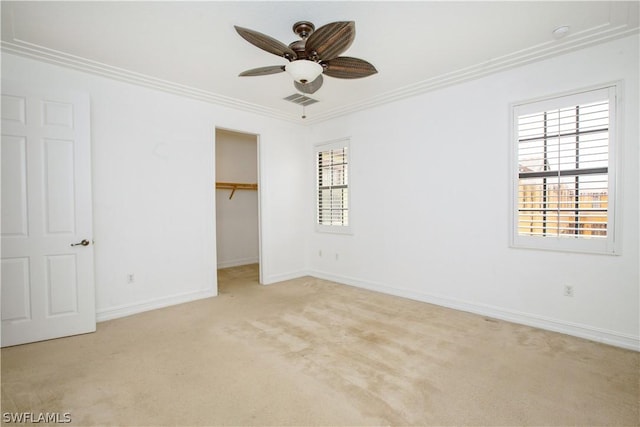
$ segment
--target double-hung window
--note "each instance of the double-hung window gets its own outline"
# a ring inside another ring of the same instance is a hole
[[[517,247],[525,247],[556,250],[615,253],[615,153],[616,85],[533,102],[518,104],[513,107],[513,199],[512,244]]]
[[[316,170],[316,230],[321,231],[344,233],[350,232],[349,201],[349,168],[350,156],[348,140],[340,140],[315,146]]]

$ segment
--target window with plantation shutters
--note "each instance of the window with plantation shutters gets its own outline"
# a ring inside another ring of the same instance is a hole
[[[348,232],[350,224],[349,219],[349,143],[347,139],[335,142],[316,146],[316,187],[317,191],[316,222],[317,227],[320,231],[343,232]]]
[[[613,172],[613,137],[615,133],[615,86],[514,106],[514,166],[515,170],[514,199],[513,242],[516,246],[537,247],[547,249],[586,251],[614,253],[613,203],[615,198]]]

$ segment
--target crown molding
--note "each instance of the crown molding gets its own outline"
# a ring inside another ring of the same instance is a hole
[[[143,74],[101,63],[17,39],[10,41],[2,41],[0,47],[2,51],[85,72],[198,100],[209,103],[308,126],[356,112],[372,108],[471,80],[556,56],[639,33],[639,28],[625,24],[616,26],[606,24],[567,37],[561,40],[554,40],[448,73],[440,75],[357,102],[348,104],[301,119],[298,115],[266,107]]]
[[[609,25],[603,25],[575,35],[561,41],[552,41],[496,58],[468,67],[444,74],[393,90],[388,92],[359,102],[341,106],[313,116],[306,124],[315,124],[351,113],[368,109],[468,81],[477,79],[485,76],[582,49],[640,33],[640,28],[621,25],[613,27]]]
[[[213,104],[232,108],[282,120],[297,122],[298,117],[281,111],[199,89],[109,65],[69,54],[42,46],[17,39],[11,41],[2,41],[0,45],[2,52],[9,53],[96,75],[185,97]]]

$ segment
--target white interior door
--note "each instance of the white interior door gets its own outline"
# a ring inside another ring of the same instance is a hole
[[[64,93],[35,93],[30,89],[8,81],[2,81],[1,192],[1,306],[2,331],[1,342],[3,347],[82,333],[92,332],[96,330],[95,313],[91,195],[91,169],[88,95]]]

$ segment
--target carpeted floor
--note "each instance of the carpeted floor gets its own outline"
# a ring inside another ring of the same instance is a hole
[[[2,414],[22,412],[70,414],[72,425],[421,425],[640,425],[640,354],[602,344],[315,279],[303,278],[265,287],[257,284],[257,265],[219,270],[220,296],[98,324],[97,333],[2,349]]]

